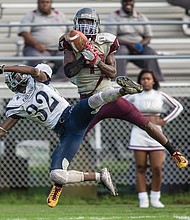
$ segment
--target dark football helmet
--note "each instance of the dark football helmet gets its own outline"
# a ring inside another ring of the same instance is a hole
[[[89,8],[81,8],[76,14],[73,20],[74,22],[74,29],[80,31],[85,35],[88,36],[92,36],[96,35],[99,31],[100,20],[99,16],[96,11],[96,10]]]
[[[5,75],[5,83],[11,91],[16,92],[17,94],[18,90],[18,86],[26,86],[27,84],[28,79],[31,77],[30,75],[17,73],[13,72],[8,72],[4,73]]]

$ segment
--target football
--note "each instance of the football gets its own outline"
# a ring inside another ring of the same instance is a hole
[[[71,30],[69,34],[69,37],[70,43],[72,47],[76,52],[80,52],[84,50],[85,48],[86,43],[88,40],[88,39],[82,32],[75,30]]]

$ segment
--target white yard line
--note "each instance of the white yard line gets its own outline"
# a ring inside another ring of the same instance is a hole
[[[182,220],[190,220],[190,216],[174,216],[174,218]]]
[[[123,219],[123,217],[113,216],[111,217],[89,217],[90,220],[116,220]],[[145,218],[149,219],[152,218],[150,219],[155,219],[157,218],[158,220],[158,216],[126,216],[125,219],[143,219],[141,218],[147,219]],[[80,217],[67,217],[59,218],[56,220],[84,220],[87,218],[83,216],[78,216]],[[180,220],[190,220],[190,216],[173,216],[173,218]],[[9,219],[4,219],[7,220],[30,220],[26,218],[7,218]],[[36,218],[36,220],[50,220],[52,219],[46,218]],[[163,216],[159,217],[162,218],[163,218]]]

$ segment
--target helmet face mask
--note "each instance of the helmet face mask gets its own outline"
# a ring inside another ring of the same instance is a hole
[[[27,84],[27,82],[30,76],[26,74],[22,74],[13,72],[6,72],[5,75],[5,83],[11,91],[15,92],[19,92],[19,88],[17,87],[22,86],[26,86]]]
[[[84,8],[80,10],[76,13],[76,14],[73,20],[74,22],[74,29],[82,32],[84,35],[89,36],[95,36],[99,31],[100,20],[99,16],[94,9],[88,8]]]

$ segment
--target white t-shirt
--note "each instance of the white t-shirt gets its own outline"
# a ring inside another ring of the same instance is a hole
[[[58,41],[60,36],[67,32],[68,28],[67,27],[62,25],[63,26],[20,26],[18,31],[18,35],[21,35],[22,32],[26,32],[31,33],[32,36],[39,42],[43,44],[50,50],[57,50],[58,46]],[[56,10],[52,10],[50,15],[45,15],[41,14],[38,10],[34,10],[29,12],[21,19],[21,24],[31,23],[32,24],[61,24],[68,23],[66,16],[62,13]]]

